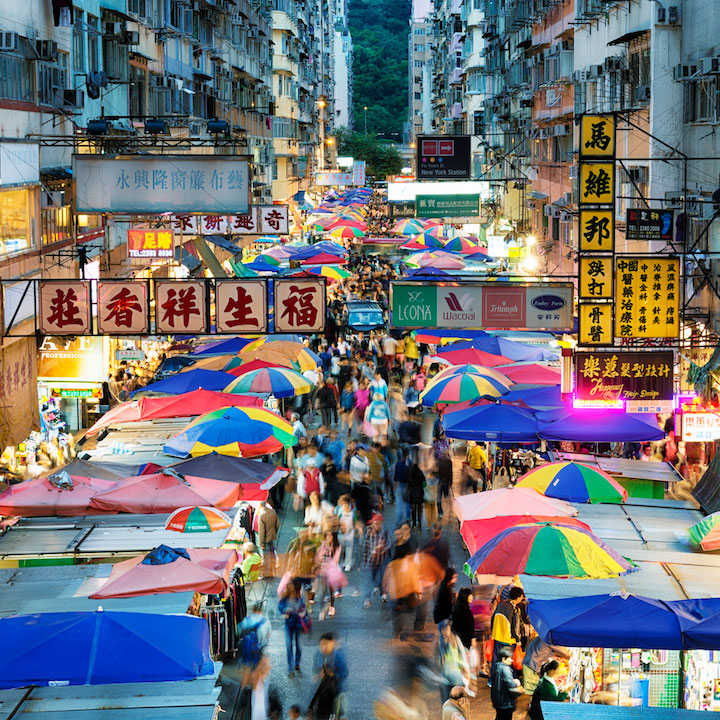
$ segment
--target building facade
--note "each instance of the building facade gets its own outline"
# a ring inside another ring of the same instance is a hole
[[[432,25],[429,20],[433,7],[431,0],[413,0],[411,12],[408,42],[408,108],[409,140],[413,142],[417,135],[432,132],[432,120],[431,116],[432,98],[431,76],[433,51]]]

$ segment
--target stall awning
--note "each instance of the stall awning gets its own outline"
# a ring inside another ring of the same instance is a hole
[[[229,252],[234,255],[242,253],[242,249],[221,235],[204,235],[204,239]]]
[[[690,720],[706,720],[707,716],[705,711],[686,710],[682,709],[653,707],[649,708],[639,707],[612,706],[576,703],[542,702],[541,704],[544,720]]]

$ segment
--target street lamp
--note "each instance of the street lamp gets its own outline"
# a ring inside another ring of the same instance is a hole
[[[367,116],[368,106],[364,106],[364,134],[367,135]]]

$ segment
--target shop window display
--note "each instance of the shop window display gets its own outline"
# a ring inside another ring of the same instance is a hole
[[[29,248],[31,244],[29,203],[30,199],[30,192],[26,189],[0,191],[0,256],[7,255]]]

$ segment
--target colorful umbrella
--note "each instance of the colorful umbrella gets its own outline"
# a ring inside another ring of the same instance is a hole
[[[283,366],[261,360],[252,360],[248,362],[244,362],[242,358],[235,357],[228,365],[225,371],[234,376],[237,377],[246,373],[263,368],[274,367],[285,367]]]
[[[306,272],[315,275],[326,277],[329,279],[339,281],[347,278],[351,276],[350,272],[342,268],[330,265],[324,265],[322,266],[306,268]]]
[[[214,507],[202,506],[187,506],[174,511],[167,519],[165,525],[165,529],[183,533],[212,532],[232,526],[232,521],[226,514]]]
[[[462,365],[452,365],[444,368],[436,375],[428,381],[426,388],[445,378],[460,374],[466,373],[479,374],[483,376],[496,381],[501,384],[506,388],[510,388],[512,384],[503,374],[492,368],[482,365],[469,363]],[[446,359],[446,355],[437,355],[442,359]]]
[[[257,340],[243,349],[240,357],[244,356],[251,351],[264,352],[269,352],[287,357],[299,368],[301,372],[314,369],[322,364],[320,358],[311,350],[302,343],[280,340],[276,340],[271,337],[264,337]]]
[[[365,236],[365,231],[359,228],[346,225],[337,227],[329,231],[328,235],[335,238],[342,239],[351,239]]]
[[[445,241],[442,226],[434,226],[419,233],[412,238],[413,241],[421,243],[429,248],[442,249]]]
[[[397,221],[393,226],[391,230],[392,233],[398,235],[415,235],[423,230],[423,225],[421,220],[414,218],[405,218]]]
[[[530,488],[501,488],[454,498],[453,505],[456,516],[461,523],[469,520],[486,519],[500,516],[523,515],[562,516],[577,516],[577,510],[568,502],[547,497]]]
[[[591,532],[582,528],[553,523],[534,523],[508,528],[480,548],[468,561],[469,568],[476,573],[512,576],[519,574],[592,579],[612,578],[624,575],[637,569]]]
[[[600,469],[574,462],[556,462],[539,466],[526,473],[517,481],[516,486],[534,488],[546,496],[581,503],[621,503],[627,500],[627,491],[612,477]]]
[[[460,257],[442,256],[435,256],[431,257],[421,257],[418,261],[418,266],[422,268],[433,268],[447,270],[460,270],[465,268],[465,263]]]
[[[440,353],[444,358],[448,360],[454,365],[463,365],[468,364],[479,365],[487,367],[495,367],[508,364],[512,361],[502,355],[498,355],[473,348],[469,348],[464,350],[451,350]]]
[[[321,252],[299,260],[302,266],[309,265],[323,265],[327,264],[334,265],[343,264],[347,263],[347,258],[343,257],[344,256],[325,252]]]
[[[284,354],[267,348],[259,347],[258,349],[241,353],[237,358],[231,361],[226,368],[226,373],[233,374],[234,369],[247,363],[254,361],[266,362],[266,366],[286,367],[292,369],[298,367],[291,358]],[[224,387],[232,381],[230,379]]]
[[[229,353],[221,355],[198,356],[195,362],[191,365],[186,366],[180,369],[179,373],[201,369],[215,371],[222,371],[231,358],[235,356],[235,353]]]
[[[706,551],[711,551],[720,549],[720,511],[707,516],[687,530],[691,545],[696,548]]]
[[[500,367],[497,369],[515,384],[542,385],[555,385],[559,383],[561,378],[560,368],[552,368],[535,363],[524,364],[516,364],[506,367]]]
[[[398,249],[405,250],[421,251],[430,250],[429,246],[422,241],[418,241],[413,238],[398,247],[400,248]]]
[[[254,457],[272,453],[293,445],[295,441],[291,425],[281,417],[267,410],[259,408],[240,408],[233,407],[211,412],[201,416],[191,423],[179,434],[169,439],[163,450],[166,454],[182,458],[190,456],[204,455],[214,451],[222,454],[246,457]]]
[[[521,407],[501,403],[479,404],[445,415],[444,426],[447,437],[459,439],[490,442],[523,444],[530,443],[537,443],[539,431],[537,417],[529,410]]]
[[[498,397],[507,392],[507,387],[502,383],[486,375],[472,372],[466,372],[444,377],[432,383],[421,392],[420,399],[424,406],[432,406],[438,403],[455,403],[487,395]]]
[[[487,254],[487,249],[480,247],[477,243],[477,238],[469,236],[458,236],[446,241],[444,245],[444,249],[453,252],[457,252],[467,254],[471,254],[479,250],[485,254]]]
[[[298,372],[285,368],[270,367],[259,369],[242,374],[225,388],[224,392],[236,394],[259,393],[269,393],[279,398],[310,393],[313,388],[313,384]]]

